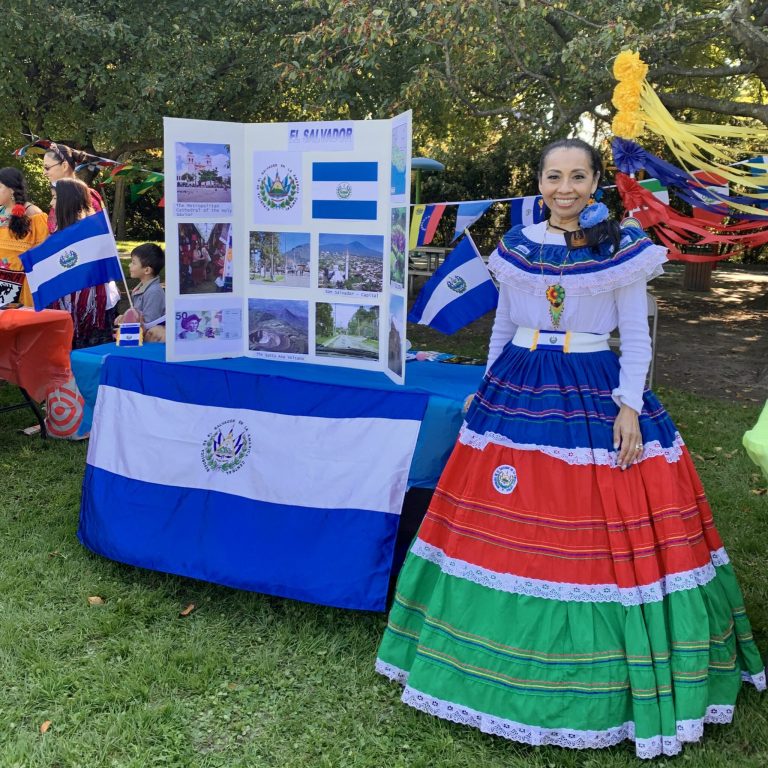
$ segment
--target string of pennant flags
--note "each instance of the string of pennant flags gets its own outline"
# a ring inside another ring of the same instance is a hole
[[[760,247],[768,243],[768,155],[759,155],[750,159],[716,164],[702,163],[706,167],[694,170],[676,166],[652,154],[630,139],[617,135],[612,142],[613,157],[617,171],[615,184],[625,209],[646,229],[652,231],[667,248],[671,259],[682,261],[709,261],[728,258],[735,249]],[[430,245],[445,214],[456,209],[456,220],[451,244],[479,220],[491,206],[497,203],[510,203],[510,226],[535,224],[545,218],[545,209],[540,195],[412,205],[409,250]],[[164,183],[164,173],[82,151],[87,160],[74,168],[105,172],[100,184],[112,183],[119,178],[134,181],[128,185],[132,203],[149,190]],[[55,142],[31,135],[31,141],[12,153],[20,159],[29,154],[45,154]],[[621,97],[613,101],[620,111],[626,111],[626,92],[627,76],[617,87]],[[690,215],[675,210],[670,203],[670,190],[691,208]],[[635,175],[641,171],[648,175],[647,179],[637,180]],[[731,194],[731,184],[738,184],[739,194]],[[613,128],[628,131],[620,120]],[[658,106],[648,97],[653,109]],[[679,140],[680,131],[673,131]]]
[[[128,179],[137,178],[135,182],[128,185],[131,202],[135,202],[140,197],[154,187],[164,183],[164,174],[155,170],[141,167],[130,162],[123,162],[77,150],[88,159],[75,167],[75,172],[86,169],[94,172],[103,171],[106,175],[99,181],[101,185],[114,182],[118,178]],[[13,152],[13,156],[20,158],[30,155],[42,155],[49,151],[52,145],[58,143],[51,140],[29,135],[31,141]],[[160,204],[161,208],[165,202],[161,200]],[[144,178],[138,179],[139,175]]]

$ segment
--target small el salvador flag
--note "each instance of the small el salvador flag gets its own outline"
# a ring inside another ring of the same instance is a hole
[[[25,252],[21,256],[36,311],[41,311],[54,301],[70,293],[113,280],[123,280],[123,274],[117,254],[117,247],[105,211],[99,211],[53,234],[41,244]]]
[[[353,162],[312,162],[312,219],[377,220],[378,178],[378,162]]]
[[[446,334],[451,334],[495,308],[498,303],[498,291],[483,260],[470,236],[468,234],[449,255],[424,286],[408,316],[408,321],[429,326]]]

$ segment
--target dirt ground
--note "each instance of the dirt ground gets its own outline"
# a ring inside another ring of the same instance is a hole
[[[665,274],[654,281],[650,287],[659,304],[655,385],[669,386],[705,396],[727,400],[762,403],[768,399],[768,265],[745,267],[721,263],[712,275],[712,290],[706,293],[682,290],[683,264],[675,263],[665,267]]]

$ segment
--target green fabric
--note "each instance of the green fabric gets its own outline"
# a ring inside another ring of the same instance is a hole
[[[752,429],[747,431],[743,437],[743,444],[751,460],[761,468],[766,478],[768,478],[768,402],[766,402],[758,421]]]
[[[742,668],[757,675],[763,668],[743,607],[741,594],[730,564],[717,567],[715,579],[700,588],[671,593],[664,601],[629,607],[616,603],[565,602],[502,592],[442,573],[437,565],[410,554],[400,576],[395,600],[379,651],[380,661],[409,673],[408,686],[427,695],[503,719],[540,727],[601,731],[634,721],[636,738],[676,735],[676,721],[702,719],[708,705],[733,705],[740,687]]]

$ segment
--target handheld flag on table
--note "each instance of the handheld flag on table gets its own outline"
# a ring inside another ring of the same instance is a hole
[[[510,200],[510,208],[511,226],[521,225],[528,226],[543,221],[545,217],[544,212],[543,199],[541,195],[521,197]]]
[[[142,346],[143,342],[143,330],[140,322],[134,323],[123,323],[118,326],[116,337],[116,342],[117,346],[130,347]]]
[[[458,330],[496,307],[498,302],[498,291],[482,258],[471,238],[468,234],[448,256],[424,286],[408,316],[408,321],[429,326],[446,334],[452,334]]]
[[[419,205],[415,206],[412,214],[409,238],[409,251],[421,246],[429,245],[432,241],[438,225],[446,208],[446,204],[436,204],[432,205]]]
[[[40,311],[56,300],[72,292],[110,281],[123,279],[122,269],[117,254],[117,247],[105,211],[99,211],[52,235],[41,244],[25,252],[21,256],[34,303],[35,310]]]
[[[460,203],[458,207],[455,231],[452,241],[456,240],[463,231],[471,226],[481,217],[494,201],[492,200],[486,200],[482,201],[477,201]]]
[[[378,162],[353,162],[312,162],[312,219],[377,220],[378,181]]]

